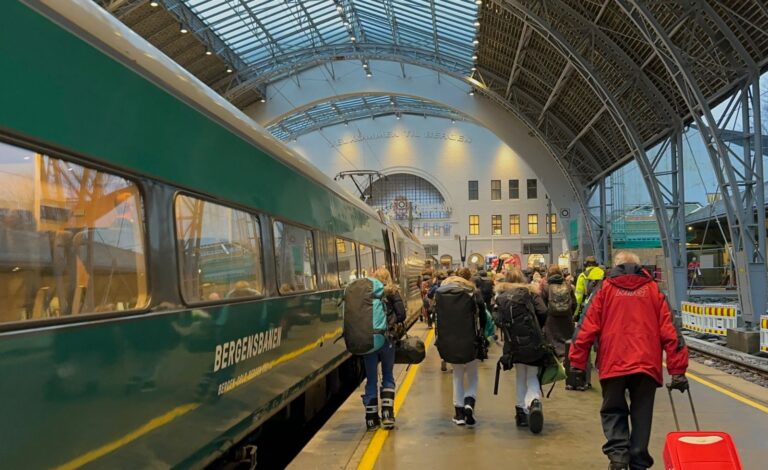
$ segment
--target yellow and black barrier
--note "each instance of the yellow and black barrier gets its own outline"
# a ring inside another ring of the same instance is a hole
[[[683,328],[701,333],[715,334],[721,336],[727,336],[727,330],[731,328],[738,328],[741,318],[741,312],[736,304],[704,303],[696,303],[684,301],[681,305]]]
[[[762,315],[760,323],[760,350],[768,353],[768,315]]]

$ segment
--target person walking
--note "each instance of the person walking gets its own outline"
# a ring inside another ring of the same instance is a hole
[[[576,301],[574,289],[566,283],[560,267],[553,263],[548,269],[546,283],[542,282],[541,296],[547,308],[547,318],[544,328],[544,332],[548,342],[554,346],[557,357],[561,360],[565,355],[565,343],[573,337],[575,327],[572,319],[576,309]]]
[[[688,365],[688,350],[682,337],[674,325],[667,301],[648,272],[641,268],[638,256],[631,252],[623,251],[616,254],[613,267],[600,289],[596,292],[569,354],[571,368],[583,377],[591,346],[599,336],[600,341],[597,358],[603,401],[600,413],[606,441],[602,451],[610,460],[609,468],[613,470],[638,470],[650,468],[654,463],[648,450],[656,388],[662,386],[662,352],[666,352],[667,369],[672,378],[670,387],[682,391],[687,390],[688,382],[685,376]],[[625,393],[629,394],[629,405]]]
[[[363,355],[363,359],[366,375],[366,384],[364,393],[362,397],[366,412],[366,426],[368,430],[374,430],[380,426],[384,429],[393,429],[395,425],[394,405],[395,393],[395,381],[393,372],[395,356],[395,342],[399,337],[399,331],[403,331],[402,325],[406,318],[406,311],[397,284],[393,283],[391,275],[387,269],[382,267],[375,271],[373,277],[381,281],[384,286],[383,300],[386,308],[388,328],[386,343],[376,351]],[[379,401],[378,364],[381,363],[381,418],[378,409]]]
[[[605,276],[605,272],[598,264],[596,258],[592,256],[588,256],[585,260],[584,265],[584,270],[577,278],[575,293],[575,297],[577,305],[573,321],[578,322],[580,317],[584,314],[583,308],[584,303],[597,288],[600,282]]]
[[[453,401],[455,414],[452,420],[455,424],[473,427],[476,423],[475,411],[476,405],[479,361],[487,357],[487,345],[483,348],[485,340],[483,333],[486,323],[485,304],[481,294],[470,279],[471,273],[468,268],[460,268],[456,276],[447,277],[436,291],[437,333],[436,344],[441,358],[453,367]]]
[[[542,330],[547,318],[547,308],[539,294],[538,284],[528,283],[520,270],[514,269],[506,274],[505,282],[496,283],[497,322],[501,325],[505,343],[504,353],[516,358],[513,364],[516,374],[516,423],[518,427],[528,427],[535,435],[543,430],[543,412],[541,400],[541,388],[539,377],[541,363],[546,357],[541,355],[544,338]],[[510,335],[538,338],[540,344],[526,344],[527,351],[514,350],[516,343]],[[518,362],[519,359],[532,353],[531,361]]]

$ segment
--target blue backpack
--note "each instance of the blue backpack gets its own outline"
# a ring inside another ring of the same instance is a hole
[[[368,277],[355,280],[346,287],[344,294],[344,311],[343,336],[347,350],[353,354],[362,355],[377,351],[385,344],[388,326],[386,310],[382,300],[384,289],[383,283],[377,279]]]

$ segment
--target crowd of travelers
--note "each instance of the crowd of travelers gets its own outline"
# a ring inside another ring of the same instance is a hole
[[[610,269],[599,265],[594,257],[587,257],[577,277],[558,265],[523,270],[511,265],[493,271],[464,269],[442,271],[428,270],[422,273],[421,291],[423,302],[420,319],[430,328],[436,328],[436,345],[442,361],[442,370],[452,369],[453,391],[453,424],[470,427],[477,425],[478,363],[488,358],[489,345],[494,342],[503,346],[497,369],[514,369],[516,381],[515,424],[538,435],[543,429],[542,379],[546,369],[564,364],[566,383],[589,384],[592,350],[597,350],[595,363],[602,390],[601,422],[606,439],[603,451],[610,461],[610,469],[646,469],[654,464],[648,451],[655,390],[662,385],[662,352],[666,353],[667,368],[672,378],[669,387],[682,391],[687,390],[688,349],[673,322],[668,303],[651,276],[634,253],[625,251],[617,253]],[[382,349],[364,356],[367,380],[363,401],[366,408],[366,422],[369,429],[394,427],[393,335]],[[385,286],[386,305],[393,324],[405,320],[405,309],[397,289],[386,269],[379,269],[375,275]],[[383,381],[379,389],[377,369],[380,362]],[[632,332],[632,342],[627,344],[627,332]],[[380,389],[381,417],[377,414]],[[576,385],[565,388],[584,390]]]

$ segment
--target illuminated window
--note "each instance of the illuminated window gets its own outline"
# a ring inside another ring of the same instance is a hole
[[[509,199],[519,199],[519,180],[517,179],[513,179],[508,181],[509,185]]]
[[[535,179],[528,179],[527,182],[527,198],[530,199],[536,199],[537,197],[537,180]]]
[[[479,233],[479,215],[470,215],[469,218],[469,234],[472,235],[478,235]]]
[[[501,215],[492,215],[492,235],[502,235],[502,219]]]
[[[303,228],[279,221],[275,221],[273,225],[277,277],[280,294],[288,294],[316,289],[316,275],[314,242],[312,232]]]
[[[501,180],[491,180],[491,200],[501,200]]]
[[[478,200],[479,198],[479,192],[478,181],[476,180],[471,180],[469,181],[468,182],[468,199],[471,200]]]
[[[0,319],[1,323],[64,317],[82,314],[139,309],[145,307],[149,298],[146,273],[143,208],[140,192],[136,185],[125,178],[11,145],[0,143],[0,262]]]
[[[519,235],[520,233],[520,215],[516,214],[512,214],[514,215],[510,215],[510,219],[509,226],[510,235]]]
[[[337,238],[336,242],[338,262],[338,274],[341,287],[345,286],[350,282],[356,279],[358,271],[356,256],[356,248],[354,243],[352,242]]]
[[[547,215],[547,233],[553,233],[553,234],[557,232],[557,215],[554,213],[552,213]]]
[[[528,217],[528,234],[533,235],[539,234],[538,233],[538,215],[536,214],[529,214]]]
[[[182,295],[186,303],[192,304],[201,302],[222,300],[230,298],[260,297],[263,291],[261,260],[260,229],[257,217],[245,212],[184,195],[176,197],[175,208],[178,253]]]

